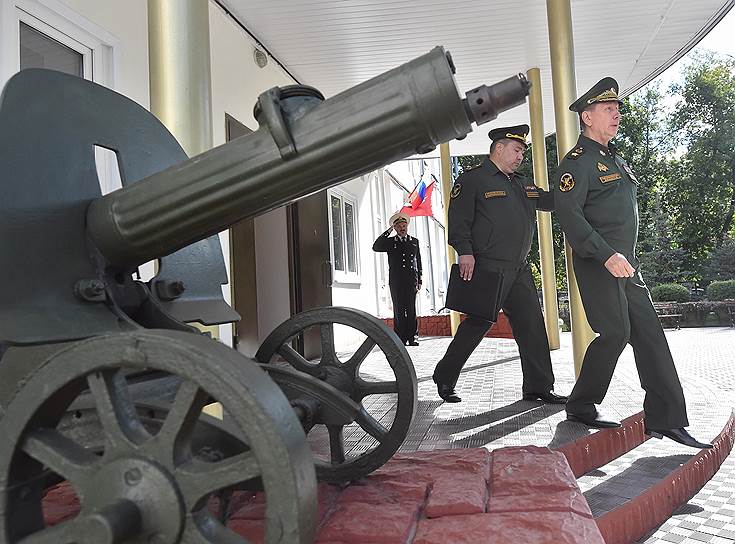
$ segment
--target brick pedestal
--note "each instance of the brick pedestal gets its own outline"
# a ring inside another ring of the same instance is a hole
[[[428,336],[432,337],[439,336],[451,336],[450,319],[449,313],[440,315],[422,316],[418,317],[418,332],[419,336]],[[509,321],[501,310],[498,320],[485,335],[487,337],[513,339],[513,333]],[[382,318],[389,328],[393,328],[393,318]],[[465,315],[461,313],[461,319],[464,320]]]

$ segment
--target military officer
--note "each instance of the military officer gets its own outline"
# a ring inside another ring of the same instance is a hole
[[[377,252],[387,252],[389,267],[389,284],[394,312],[394,330],[403,343],[410,346],[418,346],[417,338],[416,299],[416,295],[422,284],[422,265],[418,239],[407,234],[409,216],[402,212],[398,212],[391,217],[389,221],[390,227],[375,240],[372,249]],[[389,236],[395,229],[396,234],[393,238]]]
[[[573,263],[584,308],[591,327],[598,335],[588,347],[580,374],[566,406],[568,419],[594,427],[619,427],[619,423],[603,416],[594,405],[603,401],[619,356],[628,342],[632,345],[641,383],[646,393],[644,404],[646,433],[659,438],[666,436],[685,445],[700,448],[712,447],[696,440],[684,429],[688,424],[684,395],[666,339],[640,272],[636,251],[638,220],[636,193],[638,182],[630,167],[616,151],[611,141],[618,131],[621,117],[617,81],[607,76],[571,104],[570,110],[579,113],[582,132],[576,146],[565,156],[559,165],[555,196],[557,217],[573,250]]]
[[[461,174],[452,188],[448,214],[448,239],[459,255],[460,276],[469,281],[473,274],[488,270],[504,273],[504,279],[499,304],[510,321],[519,350],[523,375],[522,393],[524,399],[561,404],[567,399],[552,392],[554,381],[548,342],[537,292],[527,261],[534,233],[537,209],[549,211],[553,209],[553,194],[540,189],[529,179],[515,173],[521,163],[527,144],[528,125],[495,128],[488,134],[492,142],[488,156],[480,166]],[[454,389],[463,366],[493,323],[475,316],[468,316],[460,325],[444,356],[438,363],[433,375],[440,397],[447,402],[461,402]]]

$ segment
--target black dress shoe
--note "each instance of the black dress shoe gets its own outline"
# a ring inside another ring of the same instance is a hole
[[[407,341],[406,345],[411,346],[417,346],[420,344],[415,340],[410,340],[408,341]]]
[[[667,437],[674,441],[687,446],[699,449],[712,449],[713,444],[700,442],[690,434],[683,426],[682,428],[655,430],[646,428],[645,433],[655,438]]]
[[[456,394],[455,389],[451,385],[438,383],[436,379],[432,375],[432,379],[437,386],[438,395],[446,402],[451,403],[457,403],[461,402],[461,398]]]
[[[567,413],[567,420],[581,423],[594,428],[617,428],[622,426],[619,422],[607,419],[598,412],[597,414],[582,415],[570,413]]]
[[[531,393],[529,392],[523,393],[523,400],[530,400],[528,401],[540,400],[545,403],[554,404],[565,404],[569,397],[556,394],[552,391],[548,391],[541,393]]]

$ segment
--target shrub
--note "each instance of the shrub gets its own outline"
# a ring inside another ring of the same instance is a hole
[[[688,302],[690,299],[690,295],[689,291],[685,286],[673,283],[666,283],[655,286],[651,290],[651,295],[654,301],[665,301]]]
[[[715,281],[709,284],[706,291],[708,300],[717,301],[727,299],[735,299],[735,280],[728,280],[724,281]]]

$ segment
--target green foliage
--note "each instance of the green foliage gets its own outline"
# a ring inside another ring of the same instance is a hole
[[[456,158],[459,164],[460,173],[465,172],[480,165],[486,156],[484,155],[469,155],[465,156],[460,156]]]
[[[735,238],[727,238],[719,248],[715,248],[709,256],[707,264],[705,268],[705,278],[709,281],[721,281],[735,278]]]
[[[684,302],[688,302],[690,298],[690,294],[688,289],[685,286],[673,283],[666,283],[653,287],[651,290],[651,295],[653,300],[659,302],[667,301]]]
[[[696,58],[685,70],[683,83],[672,87],[672,93],[680,99],[669,120],[669,126],[676,144],[686,150],[678,161],[672,161],[672,174],[668,178],[666,186],[666,199],[673,218],[674,236],[686,256],[683,266],[693,272],[692,280],[704,277],[710,253],[719,248],[733,231],[733,217],[735,213],[735,59],[723,59],[707,53]]]
[[[735,280],[728,280],[724,281],[717,281],[710,283],[706,290],[707,298],[711,301],[721,301],[727,299],[735,299]]]

